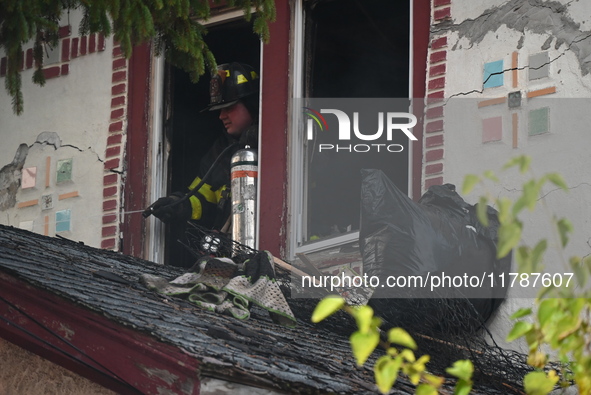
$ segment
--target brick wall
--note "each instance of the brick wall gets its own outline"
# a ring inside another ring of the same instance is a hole
[[[124,56],[119,43],[113,41],[113,48],[111,103],[111,107],[105,156],[103,186],[103,202],[102,235],[101,248],[118,250],[119,245],[119,231],[121,199],[121,180],[125,138],[127,109],[128,75],[128,63]]]
[[[68,75],[70,71],[70,63],[76,59],[93,53],[105,51],[105,37],[99,34],[92,34],[80,37],[71,37],[72,29],[70,25],[59,27],[59,41],[55,50],[59,52],[57,59],[44,65],[43,72],[46,79],[51,79]],[[31,69],[36,66],[34,62],[32,48],[26,48],[21,55],[21,71]],[[3,56],[0,60],[0,78],[6,75],[7,58]]]
[[[103,183],[103,208],[102,225],[100,232],[102,248],[118,250],[119,246],[119,234],[120,212],[122,191],[121,186],[121,179],[126,129],[128,81],[128,63],[123,54],[120,46],[117,42],[113,42],[111,80],[110,115],[102,138],[106,138],[106,149],[104,155],[104,168],[103,179],[95,181]],[[74,66],[77,60],[85,56],[106,51],[105,37],[99,34],[94,34],[78,37],[72,37],[72,28],[69,24],[59,28],[59,40],[57,46],[52,49],[48,47],[51,53],[44,62],[43,72],[46,79],[64,78],[74,71],[69,66]],[[25,48],[22,54],[21,71],[34,68],[33,48]],[[4,56],[0,61],[0,77],[5,76],[7,60]],[[45,234],[49,233],[46,228]]]
[[[424,138],[423,165],[423,191],[427,190],[431,185],[441,185],[443,181],[444,166],[443,162],[444,154],[444,123],[443,118],[447,62],[448,40],[445,35],[432,34],[429,45],[427,65],[427,90]],[[451,0],[432,0],[432,7],[431,24],[435,25],[451,18]]]

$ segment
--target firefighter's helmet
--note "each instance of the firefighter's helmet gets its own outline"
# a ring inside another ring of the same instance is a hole
[[[208,107],[210,111],[216,110],[231,106],[241,99],[259,93],[259,77],[256,71],[250,66],[243,63],[234,62],[217,66],[217,72],[212,78],[210,82],[210,103]]]

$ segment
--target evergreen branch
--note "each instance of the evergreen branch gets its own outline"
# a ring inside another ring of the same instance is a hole
[[[113,34],[115,39],[120,43],[122,51],[127,58],[131,57],[134,46],[147,42],[154,41],[157,54],[164,53],[170,63],[189,73],[191,80],[195,82],[207,71],[215,69],[216,63],[214,55],[210,50],[204,40],[207,30],[198,20],[207,20],[210,16],[210,0],[6,0],[0,2],[0,47],[5,49],[7,64],[5,87],[12,100],[14,114],[22,114],[24,106],[22,91],[21,71],[23,67],[23,46],[32,42],[35,67],[32,80],[36,84],[43,86],[45,82],[43,71],[43,45],[54,45],[58,43],[59,22],[65,10],[80,9],[83,16],[79,28],[79,35],[99,33],[107,37]],[[265,43],[269,41],[269,23],[276,19],[275,0],[227,0],[226,4],[243,10],[245,19],[250,20],[254,9],[253,30]],[[220,4],[220,0],[213,0],[213,4]]]

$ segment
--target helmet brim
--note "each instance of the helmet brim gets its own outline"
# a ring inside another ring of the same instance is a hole
[[[229,107],[237,103],[240,100],[235,100],[233,101],[210,105],[202,110],[200,111],[202,112],[209,111],[213,111],[218,110]]]

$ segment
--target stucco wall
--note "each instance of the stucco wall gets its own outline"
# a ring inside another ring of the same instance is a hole
[[[14,345],[0,338],[0,393],[6,395],[13,395],[26,394],[30,395],[43,394],[58,394],[62,395],[75,394],[98,395],[113,395],[113,392],[78,375]]]
[[[13,113],[11,99],[4,89],[0,89],[0,214],[0,223],[20,227],[51,236],[58,235],[97,247],[112,248],[117,247],[119,187],[123,149],[126,95],[126,61],[122,56],[119,47],[113,45],[113,39],[96,34],[80,36],[77,29],[82,16],[76,12],[72,12],[60,21],[60,41],[58,47],[44,65],[47,80],[44,88],[32,83],[34,67],[30,50],[32,43],[23,46],[22,90],[24,99],[24,112],[19,117]],[[5,62],[4,54],[0,53],[4,67],[0,71],[0,85],[4,86]]]
[[[434,116],[428,117],[426,139],[436,137],[440,144],[432,148],[428,143],[424,163],[424,186],[448,182],[461,187],[466,173],[480,174],[486,170],[496,170],[501,182],[486,187],[493,196],[517,199],[523,183],[532,175],[521,176],[517,171],[500,171],[501,166],[512,157],[525,154],[532,157],[532,169],[538,177],[548,172],[558,172],[564,177],[571,191],[566,194],[549,185],[542,190],[547,210],[540,209],[524,217],[525,229],[523,240],[533,246],[540,238],[548,238],[552,246],[556,240],[549,222],[549,212],[569,218],[573,223],[575,231],[565,255],[585,256],[591,253],[591,208],[591,180],[588,170],[591,166],[591,155],[588,150],[591,100],[591,3],[582,1],[554,1],[512,0],[508,1],[434,0],[434,13],[447,16],[434,20],[432,28],[432,44],[429,68],[438,67],[439,73],[430,76],[430,97],[443,99],[431,101],[429,106]],[[532,299],[517,299],[522,289],[514,288],[491,325],[499,339],[504,339],[512,324],[509,315],[521,306],[534,304]],[[570,272],[559,255],[550,251],[545,262],[547,272]],[[478,187],[464,199],[475,204],[486,188]],[[510,108],[509,94],[513,92],[521,92],[521,103]],[[494,71],[488,82],[486,69]]]

